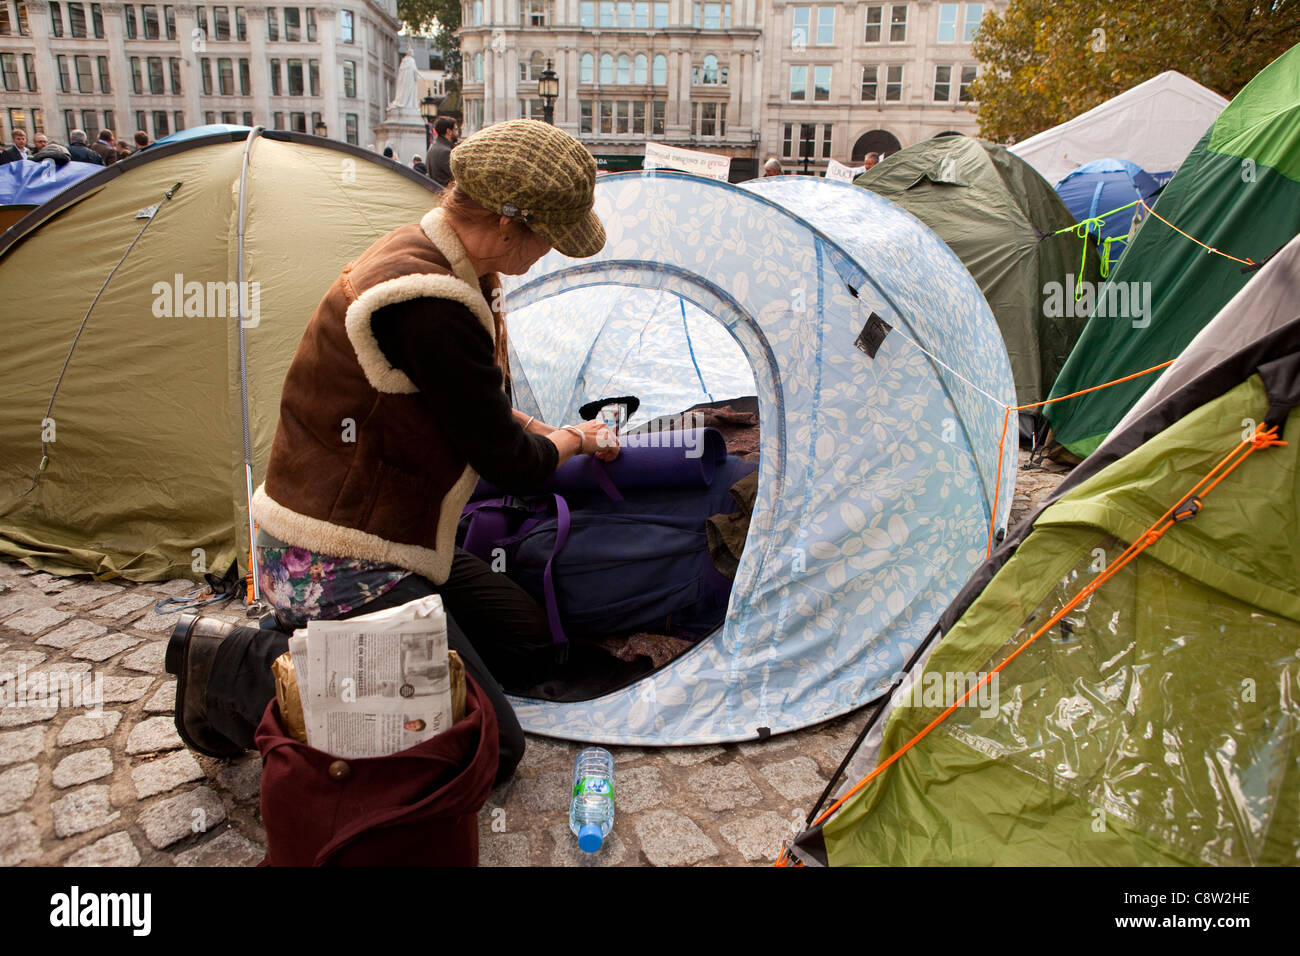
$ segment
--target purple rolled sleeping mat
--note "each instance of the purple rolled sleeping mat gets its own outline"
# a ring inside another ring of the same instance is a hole
[[[621,452],[613,462],[603,462],[590,455],[576,455],[558,469],[551,478],[537,487],[536,492],[566,494],[580,492],[604,491],[615,500],[621,500],[618,489],[630,490],[656,488],[710,487],[717,467],[727,456],[725,441],[721,433],[712,427],[683,430],[620,435]],[[503,492],[481,479],[470,500],[503,496]]]

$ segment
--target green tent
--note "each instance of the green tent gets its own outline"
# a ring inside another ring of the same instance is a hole
[[[283,376],[313,309],[345,264],[391,228],[417,219],[438,201],[433,181],[354,146],[292,133],[238,131],[154,147],[88,178],[35,210],[0,236],[0,301],[6,302],[5,347],[0,353],[0,552],[47,571],[150,580],[207,570],[221,574],[248,553],[246,439],[256,485],[276,426]]]
[[[1298,44],[1262,71],[1229,104],[1164,189],[1153,210],[1188,235],[1233,256],[1261,263],[1300,231],[1300,48]],[[1053,389],[1053,398],[1140,372],[1173,358],[1251,277],[1240,262],[1210,253],[1151,215],[1142,222],[1106,286],[1097,293],[1093,314]],[[1081,457],[1093,451],[1154,380],[1150,375],[1045,407],[1057,441]],[[1126,299],[1129,308],[1115,308]]]
[[[960,135],[945,135],[905,148],[858,177],[854,184],[873,191],[907,210],[937,233],[962,262],[981,289],[1001,329],[1011,363],[1019,403],[1032,403],[1044,399],[1083,327],[1083,318],[1065,314],[1049,315],[1044,302],[1061,302],[1070,297],[1071,276],[1079,273],[1082,260],[1080,241],[1069,234],[1054,236],[1055,231],[1077,223],[1054,189],[1030,165],[1001,146]],[[1091,239],[1084,277],[1091,282],[1099,277],[1095,241]]]
[[[1298,238],[1251,282],[1172,366],[1155,396],[1071,475],[1041,512],[1018,527],[954,601],[848,765],[842,807],[794,843],[794,857],[813,864],[1125,865],[1296,864],[1300,855],[1300,554],[1294,531],[1300,524],[1300,242]],[[1280,424],[1287,444],[1256,449],[1175,524],[1127,565],[1117,559],[1255,429],[1256,423]],[[1004,669],[864,786],[855,787],[1003,662]],[[1053,617],[1094,580],[1102,583],[1055,624]]]

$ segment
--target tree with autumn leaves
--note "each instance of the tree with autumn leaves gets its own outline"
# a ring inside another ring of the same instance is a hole
[[[1011,0],[1004,14],[986,13],[971,48],[983,67],[971,91],[978,103],[981,136],[999,142],[1015,142],[1065,121],[1166,70],[1176,70],[1230,99],[1269,63],[1300,40],[1300,0]]]

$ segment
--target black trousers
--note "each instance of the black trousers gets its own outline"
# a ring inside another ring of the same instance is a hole
[[[447,614],[448,646],[457,651],[472,676],[492,702],[498,722],[500,745],[497,784],[510,778],[524,753],[525,741],[521,727],[494,673],[514,684],[525,685],[542,675],[553,660],[552,642],[544,612],[527,593],[479,559],[458,549],[447,581],[439,587],[420,575],[410,575],[381,597],[349,613],[346,618],[401,605],[430,594],[441,594]],[[222,641],[215,656],[205,698],[208,718],[213,728],[243,747],[254,750],[254,734],[268,704],[276,695],[270,664],[288,649],[288,635],[276,630],[241,628]]]

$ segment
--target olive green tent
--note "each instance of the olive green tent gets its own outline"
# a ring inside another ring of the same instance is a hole
[[[961,135],[945,135],[905,148],[858,177],[854,182],[901,206],[932,229],[961,260],[982,291],[1000,327],[1010,360],[1019,403],[1032,403],[1044,399],[1083,327],[1083,318],[1064,306],[1074,293],[1071,287],[1083,264],[1086,281],[1098,279],[1095,239],[1089,238],[1090,251],[1084,263],[1080,240],[1069,234],[1052,235],[1077,222],[1051,185],[1025,161],[1001,146]]]
[[[248,554],[246,446],[256,484],[276,426],[282,380],[307,320],[342,266],[387,231],[418,218],[438,201],[432,181],[354,146],[292,133],[239,131],[154,147],[81,182],[31,213],[0,236],[0,301],[6,303],[0,366],[0,552],[54,573],[83,572],[141,580],[224,570]]]
[[[1235,260],[1211,254],[1168,224],[1224,253],[1259,263],[1300,232],[1300,48],[1298,44],[1263,70],[1229,103],[1162,192],[1153,210],[1169,223],[1150,215],[1143,221],[1105,287],[1098,291],[1090,320],[1057,380],[1053,395],[1065,395],[1140,372],[1173,358],[1249,279],[1251,271]],[[1094,450],[1154,380],[1148,375],[1045,407],[1057,441],[1082,457]],[[1116,310],[1116,303],[1129,301],[1128,310]],[[1144,307],[1132,308],[1134,296]]]
[[[1300,550],[1294,532],[1300,521],[1300,243],[1297,238],[1245,288],[1163,376],[1162,382],[1106,444],[1079,467],[1038,515],[1018,527],[951,605],[848,765],[839,808],[799,837],[791,852],[809,864],[1025,864],[1029,865],[1296,864],[1300,857]],[[1284,444],[1258,448],[1249,440],[1259,424],[1280,426]],[[1127,564],[1120,557],[1152,527],[1169,527]],[[1245,460],[1230,470],[1220,462],[1233,453]],[[1224,476],[1214,487],[1198,483],[1211,474]],[[1171,507],[1180,520],[1161,519]]]

